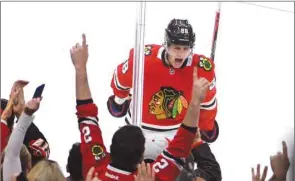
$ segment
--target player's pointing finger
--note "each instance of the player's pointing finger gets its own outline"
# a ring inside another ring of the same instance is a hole
[[[85,47],[86,47],[86,36],[83,32],[82,37],[82,46]]]

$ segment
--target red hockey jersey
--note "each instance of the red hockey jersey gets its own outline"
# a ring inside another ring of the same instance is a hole
[[[163,46],[157,45],[145,45],[144,73],[143,100],[142,127],[146,129],[159,130],[170,130],[177,129],[184,118],[191,98],[193,78],[193,70],[196,65],[198,68],[198,76],[206,78],[211,84],[210,89],[201,105],[200,117],[198,126],[202,130],[212,130],[217,112],[217,108],[214,63],[208,58],[202,55],[194,54],[188,57],[181,68],[175,69],[165,63],[165,50]],[[118,66],[115,71],[111,82],[111,86],[116,97],[123,98],[127,97],[132,87],[133,67],[133,49],[131,49],[128,60]]]
[[[83,168],[83,173],[84,177],[86,176],[88,171],[91,167],[95,166],[95,170],[98,174],[98,179],[105,181],[112,181],[116,180],[123,181],[134,181],[133,175],[137,173],[132,173],[117,169],[109,165],[110,161],[110,156],[105,147],[102,137],[102,133],[100,128],[98,124],[98,117],[97,119],[98,110],[95,104],[86,104],[77,106],[77,114],[79,122],[79,127],[81,135],[81,148]],[[193,140],[196,135],[188,131],[181,126],[174,138],[169,144],[167,148],[162,154],[158,156],[157,160],[151,165],[155,171],[156,175],[156,181],[168,181],[175,180],[179,173],[180,166],[177,161],[178,158],[186,158],[189,154]]]
[[[5,148],[8,142],[8,139],[10,134],[10,130],[7,125],[6,121],[2,120],[1,121],[1,129],[0,127],[1,131],[1,154],[2,152]]]

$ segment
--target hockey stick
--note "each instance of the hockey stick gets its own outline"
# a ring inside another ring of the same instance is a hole
[[[221,6],[221,2],[218,2],[218,6],[216,12],[215,18],[215,22],[213,36],[211,51],[211,57],[210,57],[214,62],[215,56],[216,45],[217,39],[219,25],[220,13]]]
[[[215,22],[214,26],[213,37],[211,51],[211,55],[210,57],[213,62],[215,61],[215,55],[217,39],[218,32],[219,26],[220,13],[221,7],[221,2],[218,2],[218,4],[215,17]],[[218,135],[214,135],[214,136],[213,140],[211,136],[211,139],[208,134],[204,132],[201,133],[201,137],[204,141],[205,139],[207,143],[212,143],[217,139]],[[213,85],[215,86],[217,78],[216,79],[216,75],[215,75],[212,81],[210,86]],[[218,127],[217,121],[216,123],[216,119],[214,125],[215,123]],[[217,134],[219,134],[218,131]]]

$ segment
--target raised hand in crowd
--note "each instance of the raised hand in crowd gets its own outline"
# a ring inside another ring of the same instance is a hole
[[[27,103],[25,106],[24,112],[28,115],[33,115],[39,108],[41,100],[41,98],[34,98],[28,102]]]
[[[271,179],[271,181],[286,181],[286,178],[287,174],[290,164],[289,158],[288,157],[287,146],[285,141],[283,141],[282,144],[283,149],[282,151],[284,152],[278,152],[277,154],[270,157],[270,162],[273,173],[273,175]]]
[[[78,69],[85,69],[86,67],[87,62],[88,58],[88,45],[86,43],[86,35],[84,34],[82,34],[82,45],[81,45],[78,43],[76,43],[75,47],[74,45],[70,51],[72,62],[75,68]]]
[[[16,100],[16,99],[20,93],[20,89],[21,88],[17,87],[11,92],[9,101],[8,101],[6,106],[4,110],[1,115],[1,119],[5,121],[7,121],[13,114],[13,110],[14,100]]]
[[[17,80],[14,84],[11,90],[10,98],[11,100],[11,95],[17,90],[19,90],[19,95],[18,93],[16,97],[14,97],[13,102],[13,111],[17,118],[18,116],[18,119],[23,111],[24,111],[25,105],[24,93],[23,88],[30,82],[22,80]]]
[[[142,162],[142,163],[138,165],[137,170],[137,175],[134,176],[135,181],[155,181],[155,173],[153,169],[151,167],[149,163],[145,164],[145,162]]]
[[[87,74],[86,67],[87,69],[88,51],[88,46],[86,42],[86,35],[84,34],[82,34],[82,45],[81,45],[78,43],[76,43],[75,47],[74,45],[70,51],[71,59],[73,64],[75,68],[76,78],[76,99],[81,100],[85,100],[91,98],[91,94],[88,82]]]
[[[268,167],[266,166],[264,167],[262,175],[261,176],[260,164],[257,164],[256,171],[256,173],[254,169],[255,168],[251,168],[252,174],[252,181],[265,181],[267,175]]]

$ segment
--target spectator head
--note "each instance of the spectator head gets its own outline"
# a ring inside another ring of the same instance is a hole
[[[74,181],[79,181],[83,180],[82,169],[82,155],[80,149],[80,143],[77,142],[72,145],[72,147],[69,152],[68,160],[66,168],[67,170],[67,172],[71,175],[66,179]]]
[[[110,148],[111,159],[111,163],[117,167],[122,168],[126,168],[130,169],[127,171],[135,171],[137,167],[137,163],[138,165],[143,159],[143,155],[145,148],[145,138],[142,131],[139,127],[131,125],[127,125],[122,127],[118,130],[115,133],[112,139],[112,142]]]
[[[65,178],[57,162],[50,160],[41,160],[31,169],[27,176],[27,179],[30,181],[65,181]]]

